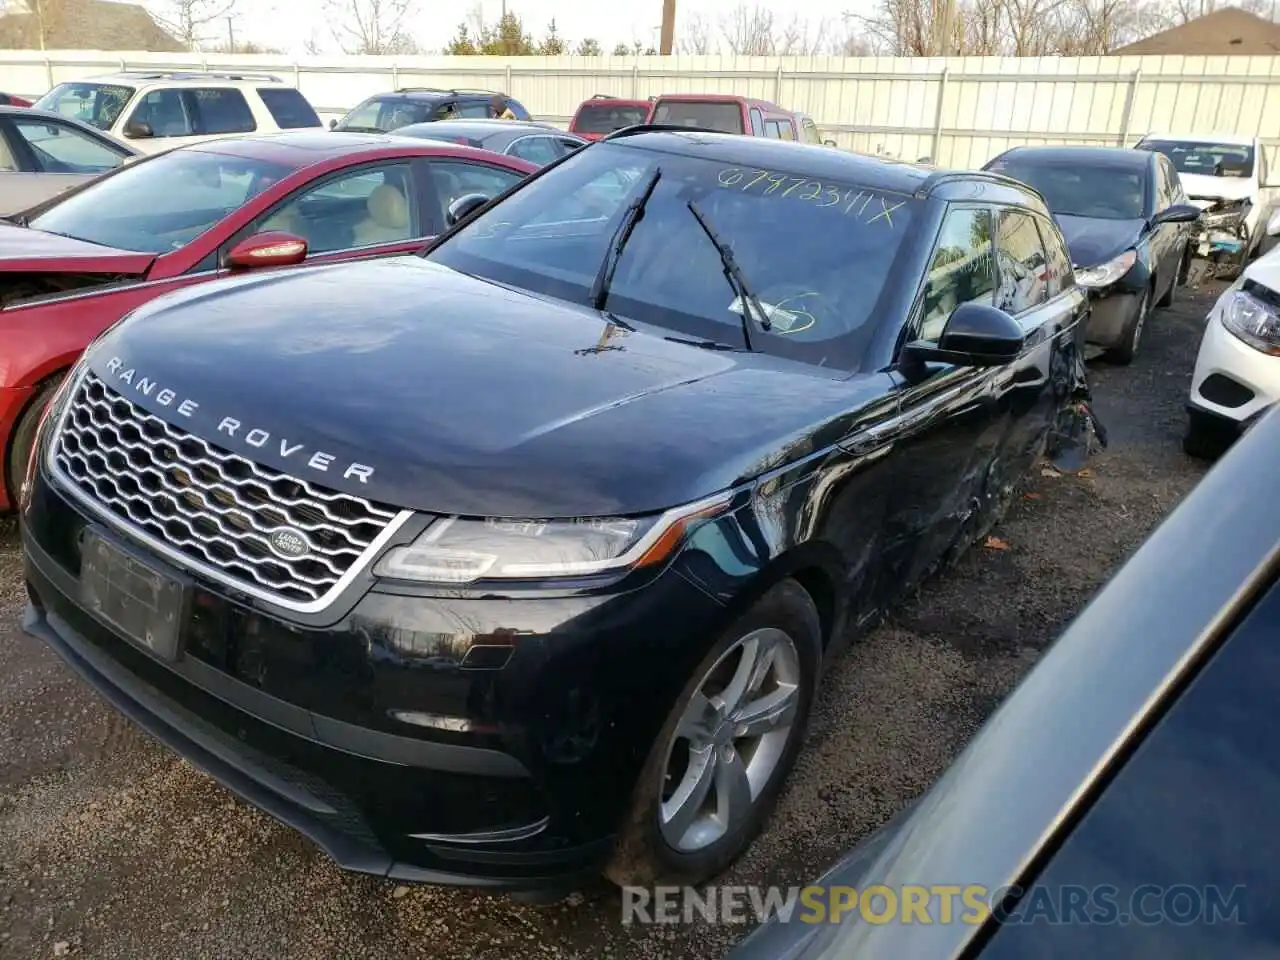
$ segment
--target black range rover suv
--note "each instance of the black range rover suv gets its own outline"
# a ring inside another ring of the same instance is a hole
[[[992,527],[1019,477],[1043,451],[1079,451],[1093,434],[1076,335],[1086,308],[1060,234],[1031,189],[988,173],[951,174],[794,144],[691,131],[631,128],[584,148],[461,219],[426,255],[231,279],[154,301],[111,329],[87,352],[49,408],[22,497],[29,632],[43,638],[119,709],[243,797],[314,839],[344,867],[397,878],[513,890],[561,889],[603,869],[617,882],[705,879],[727,865],[755,836],[798,751],[823,663],[903,593]]]

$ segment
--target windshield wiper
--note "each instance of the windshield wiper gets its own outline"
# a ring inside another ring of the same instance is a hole
[[[767,331],[771,329],[771,322],[759,301],[751,291],[736,261],[732,247],[722,240],[691,199],[686,205],[718,252],[723,265],[726,278],[740,301],[742,309],[742,330],[747,350],[753,350],[750,331],[750,311],[754,311],[761,328]]]
[[[728,351],[739,352],[742,348],[709,339],[686,338],[671,336],[666,336],[662,339],[671,342],[683,344],[703,349],[718,351]]]
[[[606,256],[594,280],[589,296],[589,301],[596,310],[603,310],[608,298],[609,288],[624,248],[636,226],[643,216],[645,207],[662,174],[660,166],[653,171],[643,189],[630,203],[624,213],[622,219],[610,240],[610,246]]]

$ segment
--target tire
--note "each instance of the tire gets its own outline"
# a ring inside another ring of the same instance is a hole
[[[1221,456],[1231,445],[1233,438],[1231,430],[1208,417],[1194,411],[1189,414],[1188,426],[1183,441],[1183,449],[1186,454],[1196,459],[1212,461]]]
[[[822,641],[820,618],[811,596],[796,582],[787,578],[774,586],[717,640],[686,683],[652,747],[636,785],[631,806],[604,874],[617,885],[698,884],[726,869],[759,834],[802,746],[820,669]],[[739,700],[748,706],[770,700],[788,703],[781,722],[771,717],[772,728],[759,737],[742,735],[719,696],[745,684],[749,671],[748,651],[769,656],[768,671],[761,679],[773,688],[754,700],[749,691]],[[718,813],[733,804],[721,783],[740,786],[739,808],[722,821]],[[705,812],[712,798],[717,806],[716,817]]]
[[[1142,333],[1150,314],[1153,288],[1149,286],[1144,292],[1132,319],[1127,323],[1123,331],[1120,344],[1105,351],[1108,362],[1126,366],[1132,363],[1139,347]]]
[[[23,482],[42,413],[63,378],[64,374],[58,374],[44,383],[18,420],[10,442],[8,455],[5,464],[4,478],[10,504],[16,509],[20,490]]]

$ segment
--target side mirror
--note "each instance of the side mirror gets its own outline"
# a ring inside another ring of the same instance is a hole
[[[902,350],[903,366],[915,366],[925,362],[936,362],[975,367],[1000,366],[1018,357],[1025,343],[1025,335],[1021,326],[1007,313],[991,305],[964,302],[952,312],[936,345],[925,341],[917,341],[907,344]]]
[[[328,123],[328,128],[331,130],[335,130],[338,124],[338,119],[330,119]]]
[[[1152,219],[1153,226],[1165,223],[1187,223],[1194,222],[1200,218],[1202,211],[1197,207],[1191,204],[1175,204],[1154,215]]]
[[[133,139],[150,138],[154,137],[154,132],[151,126],[144,122],[131,120],[126,125],[123,131],[124,136]]]
[[[1280,236],[1280,209],[1277,209],[1272,215],[1269,220],[1266,227],[1266,234],[1270,236]]]
[[[309,244],[302,238],[283,231],[267,231],[247,237],[234,246],[226,257],[227,265],[233,268],[247,269],[296,265],[306,258]]]
[[[446,225],[451,227],[487,203],[491,198],[484,194],[472,193],[461,196],[448,205],[446,217]]]
[[[822,141],[824,146],[829,147],[837,147],[838,145],[836,140],[832,139],[825,139]]]

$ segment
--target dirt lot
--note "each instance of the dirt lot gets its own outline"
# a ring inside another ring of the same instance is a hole
[[[0,526],[0,956],[126,958],[374,958],[715,958],[744,931],[733,927],[623,928],[618,898],[602,890],[554,907],[538,908],[456,891],[405,887],[344,875],[300,837],[247,807],[114,714],[43,646],[18,632],[20,571],[16,533]],[[1181,453],[1182,408],[1207,305],[1216,287],[1182,299],[1150,322],[1144,349],[1131,369],[1095,367],[1096,406],[1111,432],[1111,448],[1081,477],[1036,476],[996,534],[1006,548],[978,547],[842,661],[825,688],[806,753],[769,831],[725,881],[798,883],[928,786],[1002,697],[1107,576],[1196,482],[1204,470]]]

